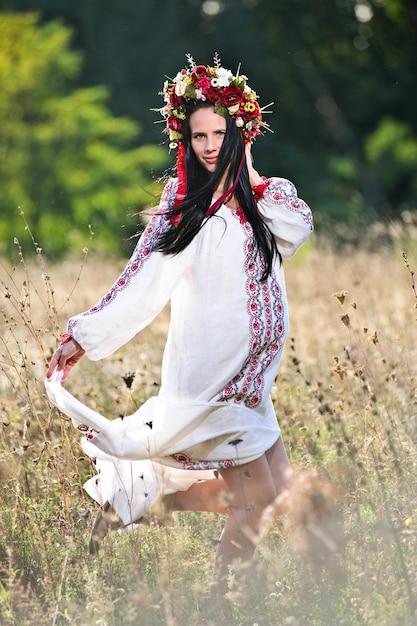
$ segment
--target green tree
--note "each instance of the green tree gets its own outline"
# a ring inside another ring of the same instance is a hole
[[[256,143],[254,151],[257,166],[264,175],[279,174],[295,181],[302,196],[312,204],[319,223],[321,213],[329,214],[333,220],[365,221],[397,214],[404,205],[415,206],[416,175],[404,157],[395,157],[395,183],[385,177],[383,161],[368,152],[368,141],[386,119],[396,120],[399,125],[406,124],[411,143],[417,136],[417,82],[415,78],[415,60],[417,56],[417,10],[415,0],[318,0],[309,3],[304,0],[176,0],[90,0],[86,3],[61,0],[0,0],[0,5],[16,10],[40,9],[44,21],[60,16],[75,28],[74,45],[85,53],[85,62],[77,84],[85,86],[105,84],[111,86],[109,105],[115,115],[127,115],[143,123],[142,141],[154,144],[160,143],[160,126],[153,124],[159,116],[149,109],[160,104],[157,94],[165,74],[172,77],[185,61],[184,54],[190,52],[198,62],[207,63],[217,50],[225,65],[233,70],[241,62],[242,71],[249,76],[251,86],[261,95],[261,104],[274,103],[274,113],[267,118],[275,133]]]
[[[415,210],[415,206],[417,194],[417,138],[413,133],[411,127],[407,123],[398,121],[388,117],[381,120],[377,128],[370,136],[365,144],[365,152],[368,159],[381,181],[386,191],[386,197],[393,200],[386,208],[387,213],[393,213],[396,208],[408,210]]]
[[[130,237],[137,228],[137,217],[131,216],[152,203],[159,190],[157,183],[153,186],[148,174],[153,170],[160,172],[166,161],[166,151],[157,146],[138,146],[139,124],[127,118],[111,116],[108,106],[108,90],[101,86],[74,89],[74,83],[80,74],[81,55],[70,48],[71,31],[57,20],[40,25],[36,14],[1,14],[0,27],[0,252],[9,252],[15,236],[21,241],[27,237],[20,211],[22,211],[36,239],[50,256],[61,254],[75,245],[85,245],[91,224],[98,246],[107,251],[120,251],[122,241]]]
[[[410,137],[417,135],[417,83],[415,79],[415,60],[417,52],[417,14],[415,3],[410,0],[318,0],[312,4],[300,0],[262,0],[254,14],[253,28],[264,32],[267,43],[266,54],[268,61],[261,76],[267,76],[261,90],[273,99],[273,91],[278,89],[285,121],[280,127],[286,165],[289,171],[299,169],[309,189],[313,190],[312,205],[319,207],[336,218],[353,219],[391,216],[402,209],[400,199],[395,189],[406,175],[408,190],[415,189],[417,182],[417,170],[412,171],[404,159],[396,159],[396,183],[387,186],[383,168],[373,153],[373,159],[367,147],[368,139],[386,117],[397,119],[400,124],[406,123]],[[407,199],[410,204],[413,198],[410,194]]]

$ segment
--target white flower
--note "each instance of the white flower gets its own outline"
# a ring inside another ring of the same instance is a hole
[[[233,75],[231,71],[224,68],[218,68],[217,71],[217,85],[215,86],[222,87],[226,87],[230,84],[230,79],[233,79]],[[213,85],[213,80],[212,83]]]
[[[242,127],[244,126],[244,122],[242,118],[241,117],[237,117],[239,118],[236,118],[236,126],[238,127]]]
[[[233,115],[237,113],[240,107],[240,105],[239,103],[232,106],[228,107],[228,109],[227,109],[230,115]]]
[[[203,100],[203,94],[202,89],[199,88],[195,90],[195,98],[198,100]]]
[[[187,85],[186,85],[185,81],[180,81],[176,83],[175,88],[175,94],[179,97],[184,96],[186,89]]]

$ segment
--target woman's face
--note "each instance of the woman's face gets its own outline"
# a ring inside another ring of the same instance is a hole
[[[224,117],[214,112],[214,108],[210,107],[204,107],[198,109],[190,115],[189,121],[191,141],[191,146],[199,163],[208,171],[212,173],[215,171],[219,154],[226,132],[226,121]]]

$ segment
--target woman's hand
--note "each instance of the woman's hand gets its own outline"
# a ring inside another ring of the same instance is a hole
[[[63,375],[62,380],[65,380],[72,368],[82,357],[85,353],[85,351],[72,337],[69,340],[63,343],[58,347],[53,356],[49,365],[46,375],[49,379],[56,367],[58,371],[63,371]]]
[[[253,161],[251,151],[251,144],[247,143],[245,147],[246,155],[246,162],[249,175],[250,184],[252,188],[253,188],[263,183],[264,181],[257,171],[253,168]]]

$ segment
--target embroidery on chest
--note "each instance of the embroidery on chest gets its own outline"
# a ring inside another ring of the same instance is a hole
[[[218,400],[242,403],[251,408],[255,407],[260,403],[264,386],[264,373],[278,354],[282,347],[285,335],[284,311],[281,290],[273,271],[265,282],[259,281],[264,269],[263,257],[255,250],[252,228],[248,222],[241,222],[245,233],[245,240],[244,244],[248,323],[249,327],[249,336],[248,355],[241,369],[223,390]]]

